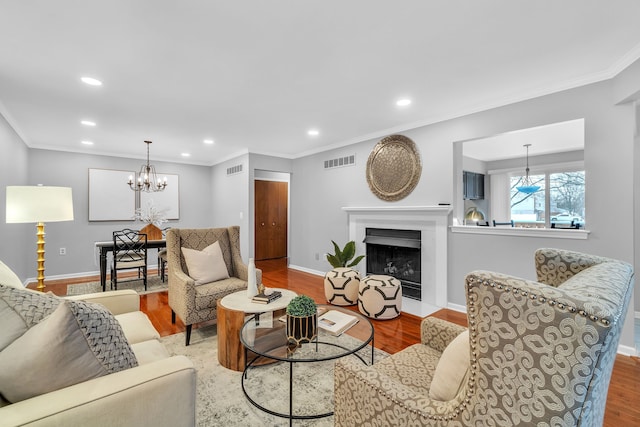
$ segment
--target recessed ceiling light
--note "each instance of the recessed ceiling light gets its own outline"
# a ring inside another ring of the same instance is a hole
[[[398,99],[400,100],[396,101],[396,105],[401,107],[410,105],[412,101],[411,100],[407,98],[402,98],[404,99]]]
[[[310,136],[318,136],[319,134],[319,130],[315,129],[311,129],[306,133]]]
[[[93,145],[95,144],[91,141],[84,140],[80,142],[83,144],[86,145]]]
[[[203,142],[206,144],[210,144],[208,145],[214,144],[214,140],[210,139],[206,139]]]
[[[101,86],[102,84],[102,82],[101,81],[91,77],[82,77],[81,80],[86,84],[94,86]]]
[[[96,123],[92,121],[86,120],[82,120],[81,123],[82,124],[86,126],[92,126],[90,127],[96,126]]]
[[[181,156],[184,157],[189,157],[192,155],[189,153],[183,152],[185,153],[181,153]]]

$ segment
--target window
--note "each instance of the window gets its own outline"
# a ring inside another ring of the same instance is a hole
[[[529,194],[521,193],[516,189],[524,182],[524,175],[510,175],[510,200],[511,218],[517,225],[529,227],[573,228],[580,229],[585,227],[585,177],[584,170],[565,170],[549,167],[547,172],[529,176],[532,184],[541,187],[537,192]]]

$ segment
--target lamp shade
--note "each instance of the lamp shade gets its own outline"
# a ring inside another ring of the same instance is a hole
[[[6,223],[31,223],[46,222],[69,221],[74,219],[73,212],[72,189],[68,187],[38,186],[6,186]]]
[[[532,194],[536,192],[540,189],[540,186],[530,185],[524,185],[526,186],[521,186],[516,188],[517,191],[526,194]]]
[[[471,207],[466,211],[465,216],[465,220],[475,222],[485,220],[485,213],[475,207]]]

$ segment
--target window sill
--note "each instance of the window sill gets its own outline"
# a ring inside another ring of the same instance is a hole
[[[529,237],[568,239],[575,239],[584,240],[588,239],[590,231],[581,229],[551,229],[547,228],[499,227],[465,226],[455,225],[449,227],[453,233],[491,235]]]

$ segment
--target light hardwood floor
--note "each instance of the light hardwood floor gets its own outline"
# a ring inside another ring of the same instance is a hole
[[[604,426],[611,427],[640,426],[640,358],[617,355],[609,389]],[[325,302],[323,282],[321,277],[287,268],[285,260],[257,261],[257,267],[263,270],[263,282],[270,287],[285,288],[308,295],[321,303]],[[373,321],[375,330],[375,346],[389,353],[394,353],[420,340],[420,317],[404,314],[396,319],[381,321]],[[162,336],[183,332],[185,328],[181,321],[177,320],[176,324],[171,324],[171,313],[168,303],[167,291],[141,296],[141,308],[148,316]],[[68,284],[98,280],[98,276],[46,282],[47,290],[59,295],[65,295]],[[466,315],[452,310],[441,310],[433,316],[466,326]]]

